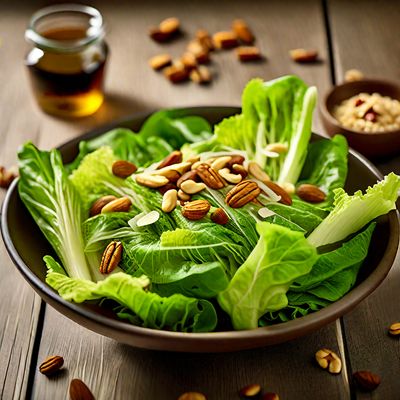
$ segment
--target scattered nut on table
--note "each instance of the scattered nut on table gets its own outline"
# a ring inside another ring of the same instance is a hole
[[[380,377],[376,374],[371,372],[372,371],[358,371],[353,374],[353,378],[357,385],[361,390],[368,391],[372,391],[374,390],[380,385],[381,381]]]
[[[319,366],[324,369],[327,369],[330,373],[335,374],[339,374],[341,371],[342,367],[342,363],[340,358],[336,353],[329,349],[324,348],[316,352],[315,357],[316,360]]]

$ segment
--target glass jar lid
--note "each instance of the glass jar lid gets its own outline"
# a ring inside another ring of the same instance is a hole
[[[31,42],[41,49],[62,52],[73,52],[78,51],[99,40],[104,37],[104,28],[102,15],[98,10],[92,7],[78,4],[60,4],[43,8],[32,15],[29,25],[25,33],[26,40]],[[77,36],[65,37],[61,39],[55,39],[53,35],[48,35],[48,33],[57,30],[61,32],[63,29],[72,31],[74,30],[79,31],[83,34]]]

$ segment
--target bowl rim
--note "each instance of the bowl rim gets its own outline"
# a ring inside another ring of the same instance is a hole
[[[345,131],[354,134],[371,137],[376,135],[377,136],[394,135],[399,134],[400,128],[395,130],[386,131],[380,132],[368,132],[358,131],[351,128],[346,127],[339,122],[332,114],[329,110],[327,106],[328,101],[329,97],[333,95],[334,92],[344,87],[348,86],[350,87],[359,83],[373,84],[396,88],[400,93],[400,85],[395,82],[383,79],[365,78],[365,79],[354,81],[348,82],[344,82],[340,84],[334,85],[330,88],[326,90],[322,96],[323,100],[320,104],[320,111],[330,124],[335,126],[339,130]],[[335,103],[336,106],[338,103]]]
[[[251,340],[265,339],[265,345],[269,344],[267,340],[282,335],[287,339],[275,342],[280,342],[307,334],[320,327],[322,318],[325,325],[350,311],[377,288],[385,278],[393,265],[399,242],[399,221],[398,212],[394,210],[387,214],[391,234],[383,257],[368,277],[339,300],[328,306],[318,311],[297,319],[282,323],[250,330],[195,333],[172,332],[141,327],[113,319],[65,300],[55,291],[38,277],[22,259],[12,241],[7,219],[10,203],[13,195],[18,195],[18,178],[11,185],[6,194],[0,213],[0,223],[1,233],[8,253],[13,262],[24,278],[45,301],[57,309],[67,309],[71,312],[77,314],[77,318],[66,316],[75,321],[81,317],[108,332],[116,329],[122,334],[132,335],[138,338],[168,340],[173,341],[179,338],[179,342],[188,344],[195,342],[208,348],[222,340],[227,343],[248,339],[248,344],[239,349],[262,347],[258,345],[251,345]],[[60,145],[56,149],[60,149],[84,138],[96,136],[121,123],[142,119],[152,114],[152,112],[135,113],[94,129],[76,137]],[[379,170],[364,157],[356,151],[349,149],[349,153],[374,174],[378,180],[384,178]],[[210,110],[218,111],[226,109],[240,111],[240,107],[206,106],[182,108],[175,109],[196,112]],[[210,351],[198,348],[189,351]],[[182,350],[176,349],[176,351],[187,351],[184,344]],[[327,138],[320,134],[314,133],[318,137]],[[228,351],[223,349],[211,351]],[[50,303],[54,302],[57,306]]]

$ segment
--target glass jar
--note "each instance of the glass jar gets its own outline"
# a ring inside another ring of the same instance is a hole
[[[103,18],[99,11],[92,7],[76,4],[62,4],[43,8],[34,14],[25,33],[25,39],[35,46],[26,54],[25,62],[28,68],[34,94],[40,107],[47,113],[65,117],[79,117],[93,114],[102,104],[104,97],[103,87],[104,75],[104,69],[108,53],[108,47],[104,41],[104,31]]]

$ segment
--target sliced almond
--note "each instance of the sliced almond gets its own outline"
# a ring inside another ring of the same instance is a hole
[[[261,60],[262,56],[260,51],[257,47],[253,46],[241,46],[236,49],[236,54],[239,60],[243,62]]]
[[[230,31],[222,31],[215,33],[213,36],[213,42],[216,48],[221,49],[228,49],[233,48],[238,46],[238,40],[237,36],[234,32]]]
[[[137,220],[136,223],[137,226],[140,227],[146,226],[154,223],[157,222],[160,216],[160,214],[159,212],[154,210],[146,214]]]
[[[172,61],[171,55],[167,54],[160,54],[153,57],[149,60],[149,65],[155,70],[159,70],[167,66],[171,65]]]

